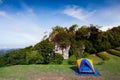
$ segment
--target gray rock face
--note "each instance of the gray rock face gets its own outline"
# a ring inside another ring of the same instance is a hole
[[[69,53],[70,45],[63,49],[59,46],[57,45],[55,45],[55,50],[54,48],[55,53],[59,53],[62,54],[64,59],[68,59],[69,57]]]

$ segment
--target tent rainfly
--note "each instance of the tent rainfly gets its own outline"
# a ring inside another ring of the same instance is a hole
[[[97,71],[98,70],[94,68],[92,60],[85,58],[81,58],[77,60],[77,67],[75,67],[75,73],[76,75],[85,76],[100,76],[101,74]]]
[[[94,69],[92,60],[86,58],[82,58],[77,60],[78,71],[81,73],[94,73]]]

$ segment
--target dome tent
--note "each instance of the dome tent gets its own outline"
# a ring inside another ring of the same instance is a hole
[[[94,73],[94,69],[92,60],[86,58],[82,58],[77,60],[78,71],[82,73]]]
[[[75,68],[75,75],[84,76],[101,76],[99,72],[98,73],[97,69],[94,68],[92,60],[85,58],[81,58],[77,60],[77,66]]]

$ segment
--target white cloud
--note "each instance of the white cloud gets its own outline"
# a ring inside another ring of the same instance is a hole
[[[105,31],[106,30],[113,27],[118,27],[116,26],[120,25],[120,13],[119,15],[120,11],[120,6],[118,5],[114,6],[113,6],[102,8],[97,10],[96,13],[92,18],[92,22],[97,24],[103,26],[101,29]]]
[[[63,11],[63,13],[67,15],[75,18],[80,20],[81,21],[85,21],[90,17],[97,11],[93,10],[95,11],[88,11],[81,8],[77,6],[67,6]]]
[[[104,26],[100,28],[100,30],[104,31],[108,31],[106,30],[110,29],[114,27],[117,27],[119,25],[104,25]]]
[[[116,22],[116,21],[119,22],[120,22],[120,6],[116,6],[107,8],[101,10],[101,15],[102,13],[103,17],[110,19]]]
[[[25,23],[20,23],[23,25],[17,25],[14,27],[13,28],[11,31],[11,32],[15,32],[15,34],[17,34],[22,37],[28,41],[33,42],[31,43],[35,43],[41,40],[39,39],[42,39],[43,35],[45,30],[38,25],[36,23],[35,25],[33,21],[33,23],[27,22]],[[19,24],[18,22],[17,24]],[[21,26],[22,26],[22,27],[21,28]]]
[[[12,19],[10,20],[14,19],[8,15],[5,11],[0,11],[0,16],[3,17],[7,18],[8,19]]]
[[[19,12],[12,14],[8,13],[5,11],[0,11],[0,25],[4,27],[0,27],[0,33],[5,35],[1,35],[2,39],[0,39],[0,45],[1,45],[5,42],[6,42],[6,38],[7,40],[9,39],[9,41],[7,41],[8,42],[3,45],[6,46],[8,46],[9,48],[10,45],[14,47],[23,47],[36,44],[38,42],[42,39],[43,35],[45,30],[41,27],[39,23],[36,22],[37,20],[36,14],[35,14],[33,9],[28,7],[28,8],[21,12]],[[2,46],[0,46],[1,48]],[[12,43],[14,44],[11,44]]]
[[[81,8],[77,6],[70,6],[66,7],[63,11],[63,13],[67,15],[75,18],[81,21],[84,21],[81,23],[77,23],[80,25],[87,25],[92,24],[102,26],[104,27],[100,28],[101,30],[105,31],[112,28],[112,27],[116,27],[116,26],[120,25],[120,5],[111,5],[113,6],[109,6],[98,8],[96,8],[91,11],[89,11],[85,9]]]

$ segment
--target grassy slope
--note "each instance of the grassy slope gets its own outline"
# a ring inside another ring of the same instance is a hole
[[[93,60],[94,64],[94,65],[99,71],[102,75],[101,77],[85,77],[75,76],[74,73],[73,66],[75,65],[20,65],[5,67],[1,67],[0,70],[0,80],[80,80],[78,79],[83,80],[118,80],[120,79],[119,75],[120,77],[120,57],[115,56],[107,53],[103,53],[106,54],[110,59],[111,60],[104,61],[98,57],[94,55],[90,55],[89,58]]]
[[[105,53],[107,57],[108,56],[110,59],[111,60],[107,60],[102,63],[104,64],[98,65],[100,64],[96,64],[95,66],[100,72],[104,78],[106,80],[119,80],[120,78],[120,64],[119,60],[120,62],[120,57],[115,56],[107,53]]]

